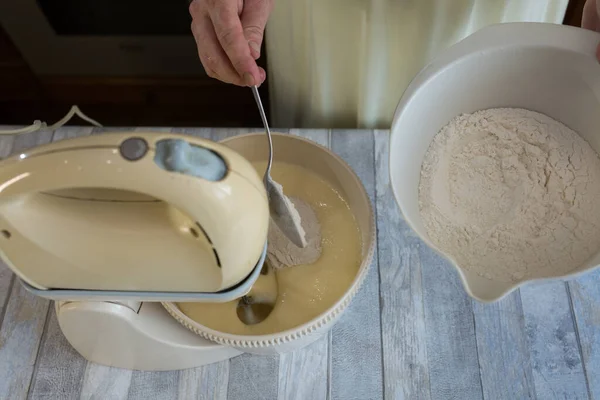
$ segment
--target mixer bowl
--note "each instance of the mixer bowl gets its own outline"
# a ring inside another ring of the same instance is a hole
[[[462,113],[470,113],[484,109],[502,107],[524,108],[545,114],[563,123],[580,134],[596,152],[600,153],[600,66],[595,56],[600,34],[573,27],[538,23],[513,23],[496,25],[480,30],[447,50],[421,71],[406,90],[396,110],[391,131],[390,154],[390,177],[394,195],[405,220],[426,244],[450,261],[458,271],[468,295],[485,303],[497,300],[528,281],[563,278],[590,270],[600,265],[600,252],[568,275],[558,276],[539,275],[534,278],[512,283],[493,281],[463,269],[448,255],[440,251],[429,239],[419,211],[418,192],[421,165],[427,150],[436,133],[453,118]]]
[[[200,324],[188,317],[173,303],[163,303],[163,305],[174,318],[193,332],[215,342],[233,347],[245,352],[259,354],[275,354],[295,350],[312,343],[332,328],[359,289],[365,278],[373,258],[376,245],[374,213],[368,196],[360,180],[348,165],[339,157],[327,149],[311,141],[292,135],[273,133],[274,161],[281,161],[303,167],[316,173],[341,193],[348,203],[356,219],[361,234],[362,256],[360,267],[350,286],[334,305],[317,317],[295,328],[273,334],[247,336],[230,334],[216,331]],[[267,139],[264,133],[237,136],[227,139],[222,142],[252,162],[266,161],[268,154]]]

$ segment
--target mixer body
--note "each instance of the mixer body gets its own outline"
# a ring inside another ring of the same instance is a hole
[[[136,132],[107,134],[66,140],[28,150],[0,162],[0,256],[16,274],[25,288],[36,295],[54,300],[58,322],[66,338],[77,351],[90,361],[108,366],[151,371],[189,368],[223,360],[241,354],[238,350],[206,340],[186,329],[166,312],[160,302],[169,301],[226,302],[245,296],[259,276],[265,259],[269,215],[268,202],[262,180],[248,161],[227,147],[207,140],[177,134]]]
[[[179,135],[134,133],[130,134],[109,134],[72,139],[38,147],[0,162],[0,255],[30,290],[41,296],[63,300],[86,299],[106,300],[201,301],[228,301],[244,294],[251,286],[265,254],[269,214],[267,198],[261,179],[249,162],[227,147],[206,140]]]

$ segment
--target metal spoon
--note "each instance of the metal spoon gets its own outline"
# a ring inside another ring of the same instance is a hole
[[[266,116],[257,87],[252,85],[252,91],[258,107],[262,121],[264,125],[268,139],[269,147],[269,154],[266,171],[264,177],[264,184],[267,192],[272,219],[285,235],[297,246],[303,248],[307,245],[306,236],[305,232],[301,225],[301,219],[299,214],[291,200],[284,194],[282,186],[273,180],[270,175],[272,165],[273,151],[272,139]]]

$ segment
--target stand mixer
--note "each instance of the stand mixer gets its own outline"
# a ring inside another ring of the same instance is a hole
[[[165,313],[159,302],[178,301],[226,302],[239,298],[248,293],[260,275],[266,252],[269,211],[265,190],[261,179],[248,161],[229,148],[207,140],[172,134],[147,134],[139,133],[92,136],[57,142],[15,155],[0,163],[0,247],[3,260],[17,274],[25,288],[36,295],[57,301],[56,310],[60,326],[69,341],[87,359],[103,364],[132,369],[157,370],[187,368],[217,361],[239,354],[236,350],[207,341],[184,329]]]
[[[272,290],[276,277],[265,263],[269,217],[269,206],[264,184],[251,163],[267,159],[264,133],[238,136],[220,144],[200,138],[170,133],[128,132],[74,138],[38,147],[13,156],[0,162],[0,255],[29,292],[54,301],[58,323],[66,339],[87,360],[99,364],[129,369],[152,371],[185,369],[221,361],[246,352],[265,354],[286,352],[310,344],[331,328],[345,310],[365,279],[375,248],[375,222],[369,198],[360,181],[348,165],[330,151],[307,140],[289,135],[273,134],[275,152],[288,162],[311,169],[329,182],[348,200],[360,229],[362,245],[362,263],[351,285],[335,304],[322,314],[298,327],[269,335],[243,336],[214,331],[191,320],[178,309],[177,302],[236,302],[243,305],[250,299],[274,303]],[[248,325],[259,315],[246,309],[237,317]]]

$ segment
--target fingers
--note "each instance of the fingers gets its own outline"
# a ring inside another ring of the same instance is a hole
[[[264,30],[268,20],[273,4],[271,0],[245,0],[244,7],[241,16],[241,22],[244,35],[250,47],[251,53],[254,59],[258,59],[260,56],[261,47],[264,35]]]
[[[201,62],[208,76],[220,80],[224,82],[243,86],[244,84],[241,78],[231,64],[228,58],[219,43],[210,19],[206,14],[194,19],[191,29],[197,44],[199,56]]]
[[[214,31],[219,42],[230,61],[234,69],[242,79],[243,84],[247,86],[258,85],[262,82],[260,70],[256,63],[254,58],[251,53],[249,44],[244,35],[241,22],[237,12],[237,7],[235,2],[217,2],[214,7],[208,10],[209,15],[214,25]]]
[[[600,31],[600,1],[596,0],[587,0],[584,6],[582,18],[582,27],[589,30]]]

